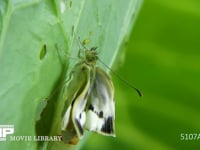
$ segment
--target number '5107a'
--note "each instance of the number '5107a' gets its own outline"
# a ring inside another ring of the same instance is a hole
[[[181,133],[180,136],[180,140],[200,140],[200,133]]]

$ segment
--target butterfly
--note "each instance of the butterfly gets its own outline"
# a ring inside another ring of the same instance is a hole
[[[61,128],[62,132],[63,140],[66,143],[73,144],[77,144],[79,140],[83,137],[85,129],[91,131],[107,136],[111,136],[115,137],[115,129],[114,125],[115,115],[114,89],[112,80],[108,74],[102,69],[96,65],[98,58],[97,47],[93,47],[90,49],[84,48],[84,57],[79,56],[81,59],[72,69],[67,82],[64,94],[65,100],[65,105],[63,111]]]

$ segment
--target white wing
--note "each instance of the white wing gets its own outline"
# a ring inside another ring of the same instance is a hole
[[[73,74],[73,78],[69,83],[66,90],[67,94],[66,95],[66,102],[67,108],[65,107],[66,110],[63,116],[61,128],[63,132],[63,135],[66,140],[64,141],[67,141],[77,137],[78,136],[79,140],[83,135],[84,131],[83,127],[85,123],[86,118],[85,115],[85,110],[88,97],[90,90],[90,69],[87,65],[83,64],[83,65],[78,64],[74,70]]]
[[[114,89],[112,81],[105,71],[97,67],[96,72],[89,99],[87,106],[86,115],[86,119],[85,128],[91,131],[92,131],[105,135],[111,136],[115,136],[114,125],[115,114],[114,99]]]

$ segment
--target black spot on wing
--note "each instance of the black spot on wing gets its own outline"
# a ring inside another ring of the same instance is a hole
[[[100,111],[99,113],[99,117],[102,118],[103,118],[103,111]]]
[[[105,122],[101,129],[102,132],[107,133],[109,134],[114,133],[113,122],[113,118],[112,117],[108,117],[105,121]]]
[[[78,119],[75,119],[76,124],[78,127],[78,129],[81,135],[83,135],[83,131],[84,133],[83,128]]]
[[[98,118],[103,118],[103,111],[98,112],[94,110],[94,107],[91,103],[88,108],[90,110],[95,113],[100,117]]]
[[[81,113],[80,113],[79,117],[81,120],[82,116]]]
[[[92,111],[94,111],[94,106],[91,104],[90,104],[88,109]]]

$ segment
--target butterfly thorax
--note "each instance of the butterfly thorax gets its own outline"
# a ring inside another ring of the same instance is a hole
[[[88,49],[85,51],[85,58],[84,62],[88,65],[94,65],[95,67],[96,63],[97,59],[98,61],[98,55],[97,50],[96,52],[97,47],[92,47],[94,48]]]

